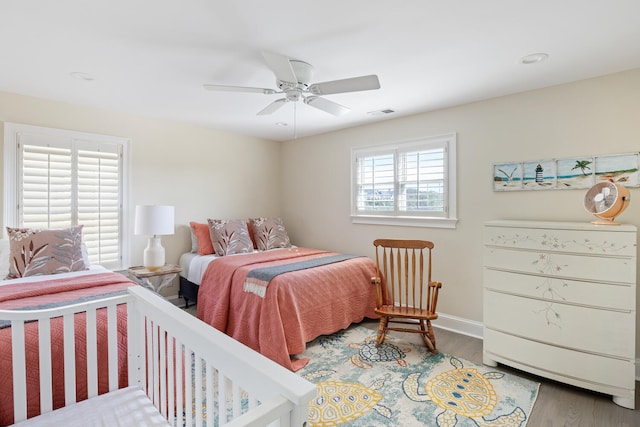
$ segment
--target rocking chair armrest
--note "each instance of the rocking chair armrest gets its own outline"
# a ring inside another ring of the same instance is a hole
[[[430,287],[441,288],[442,286],[441,282],[437,281],[432,281],[427,285]]]

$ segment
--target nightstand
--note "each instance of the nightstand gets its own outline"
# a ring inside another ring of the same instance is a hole
[[[128,270],[129,276],[138,283],[158,293],[165,287],[169,285],[174,278],[182,271],[181,267],[177,265],[168,264],[152,271],[143,266],[130,267]]]

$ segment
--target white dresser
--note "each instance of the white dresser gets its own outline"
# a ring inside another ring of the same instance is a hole
[[[635,398],[636,257],[637,229],[632,225],[598,226],[587,223],[523,221],[501,221],[485,222],[484,239],[484,339],[483,360],[486,365],[495,366],[500,363],[541,376],[611,395],[615,403],[633,410]]]

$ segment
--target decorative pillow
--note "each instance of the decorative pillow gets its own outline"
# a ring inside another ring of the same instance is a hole
[[[7,279],[32,276],[64,273],[85,270],[87,269],[82,252],[82,225],[63,229],[47,230],[24,228],[7,228],[10,243],[9,272]]]
[[[247,220],[247,225],[249,236],[253,244],[253,248],[256,249],[257,249],[257,245],[255,237],[253,232],[253,228],[251,224],[251,219]]]
[[[190,225],[195,236],[197,241],[197,253],[201,255],[209,255],[214,253],[208,225],[195,222],[190,222]]]
[[[211,241],[216,255],[221,256],[239,253],[244,253],[253,252],[253,243],[249,235],[246,220],[218,220],[208,219]]]
[[[262,251],[277,248],[286,248],[291,247],[291,243],[281,218],[255,218],[250,220],[255,240],[257,245],[257,249]]]

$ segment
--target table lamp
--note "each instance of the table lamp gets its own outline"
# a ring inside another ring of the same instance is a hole
[[[143,254],[143,264],[149,271],[154,271],[165,265],[165,249],[162,247],[160,235],[170,235],[174,234],[174,206],[148,205],[137,205],[135,213],[135,221],[134,234],[139,235],[149,235],[148,244]]]

